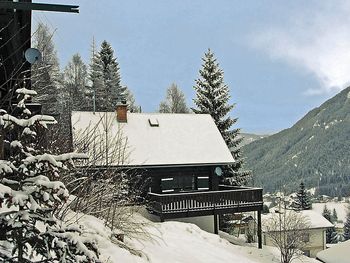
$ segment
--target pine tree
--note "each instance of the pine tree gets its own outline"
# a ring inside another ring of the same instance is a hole
[[[298,191],[296,200],[292,205],[295,210],[309,210],[312,208],[312,204],[310,198],[310,197],[305,189],[305,187],[303,181],[300,185],[299,191]],[[329,213],[330,215],[330,210]]]
[[[107,105],[106,108],[107,111],[114,111],[116,105],[118,101],[126,101],[126,87],[121,85],[121,81],[119,64],[114,56],[114,52],[111,46],[107,41],[102,41],[101,48],[99,52],[99,56],[101,60],[102,64],[103,77],[105,88]]]
[[[174,83],[167,89],[166,94],[166,99],[160,103],[159,108],[159,112],[164,113],[189,113],[189,110],[186,104],[185,97],[184,93],[181,91],[175,83]]]
[[[95,52],[95,45],[93,42],[93,48],[91,61],[89,79],[90,77],[91,86],[92,100],[95,101],[95,106],[97,111],[114,111],[117,103],[122,101],[126,101],[128,95],[126,86],[121,85],[121,81],[119,64],[114,56],[114,52],[111,46],[107,41],[103,41],[99,52]]]
[[[32,73],[32,88],[37,91],[38,95],[32,101],[37,102],[42,105],[42,114],[59,115],[61,108],[61,97],[62,89],[61,87],[59,65],[56,50],[52,39],[53,35],[48,26],[42,23],[39,23],[33,37],[33,47],[38,49],[42,55],[42,61],[33,64],[31,69]]]
[[[192,108],[193,112],[199,114],[210,114],[214,121],[231,152],[235,161],[233,165],[229,166],[224,169],[224,182],[227,183],[239,185],[243,185],[247,183],[251,173],[242,169],[244,160],[239,146],[243,139],[239,137],[240,129],[230,129],[236,123],[238,119],[227,116],[233,108],[234,104],[229,104],[230,95],[229,92],[229,88],[224,82],[224,72],[220,69],[216,59],[210,49],[204,55],[202,67],[199,72],[200,76],[196,81],[194,88],[196,92],[196,98],[193,100],[197,108]]]
[[[333,209],[332,220],[333,222],[337,222],[338,220],[337,212],[336,212],[335,208]]]
[[[343,234],[344,240],[349,240],[350,238],[350,213],[349,210],[346,217],[346,222],[345,220],[343,231],[344,229],[343,233],[344,232]]]
[[[330,222],[332,222],[331,216],[331,212],[328,208],[327,205],[325,205],[322,213],[322,216],[328,220]]]
[[[92,105],[95,105],[95,109],[92,110],[102,111],[106,111],[107,105],[107,101],[106,90],[104,81],[103,76],[103,67],[101,59],[99,53],[94,50],[96,50],[95,43],[93,43],[92,46],[92,51],[89,75],[91,89],[91,105],[92,109],[94,106]]]
[[[41,258],[41,262],[96,262],[98,252],[95,243],[80,236],[79,231],[74,227],[65,227],[55,216],[54,211],[65,202],[69,195],[65,185],[58,180],[62,169],[68,169],[74,158],[85,157],[74,153],[58,155],[53,155],[43,152],[42,136],[47,130],[47,126],[56,122],[53,117],[45,115],[32,115],[24,102],[37,92],[24,88],[16,89],[19,99],[16,110],[16,116],[8,115],[5,110],[0,110],[0,129],[5,139],[5,147],[4,159],[0,160],[0,207],[5,206],[9,209],[5,212],[0,213],[0,240],[5,243],[7,247],[11,249],[11,254],[0,253],[0,262],[33,262],[33,255]]]
[[[329,227],[326,231],[326,243],[330,244],[337,243],[338,241],[338,236],[336,231],[334,227],[330,228]],[[322,214],[322,216],[328,220],[329,222],[333,223],[331,212],[327,207],[327,205],[325,205]]]

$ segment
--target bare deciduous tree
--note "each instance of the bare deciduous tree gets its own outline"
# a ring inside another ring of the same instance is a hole
[[[164,113],[189,113],[189,110],[186,104],[185,97],[184,93],[181,91],[175,83],[173,83],[167,90],[166,95],[166,99],[160,103],[159,108],[159,112]]]
[[[309,223],[307,219],[301,213],[292,210],[280,209],[280,210],[270,214],[268,219],[264,221],[264,226],[265,232],[267,236],[271,241],[279,250],[281,254],[281,263],[289,263],[295,258],[301,255],[304,248],[307,242],[307,233],[306,231],[309,227]]]
[[[76,196],[70,207],[77,212],[93,215],[104,220],[105,224],[113,230],[116,237],[120,232],[130,237],[135,237],[139,235],[148,236],[144,229],[144,224],[132,218],[139,207],[136,205],[142,203],[142,192],[145,188],[146,182],[141,174],[135,171],[129,169],[121,168],[121,165],[127,162],[129,150],[128,148],[127,139],[119,129],[116,133],[112,132],[116,127],[112,125],[115,118],[114,113],[97,113],[97,122],[79,131],[77,127],[74,134],[74,149],[88,154],[91,158],[86,162],[82,163],[75,174],[68,174],[64,179],[71,193]]]

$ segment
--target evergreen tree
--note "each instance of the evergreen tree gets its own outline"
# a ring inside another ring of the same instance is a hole
[[[346,222],[345,220],[343,231],[344,229],[343,233],[344,232],[343,234],[344,240],[349,240],[350,238],[350,212],[349,210],[346,217]]]
[[[326,243],[330,244],[337,243],[338,241],[338,236],[336,231],[334,227],[330,228],[329,227],[326,231]],[[328,220],[329,222],[333,223],[331,212],[327,207],[327,205],[325,205],[322,214],[322,216]]]
[[[332,222],[331,216],[331,212],[328,208],[327,205],[325,205],[322,213],[322,216],[328,220],[330,222]]]
[[[164,113],[189,113],[189,110],[186,104],[185,97],[184,93],[181,91],[175,83],[174,83],[167,89],[166,94],[166,99],[160,103],[159,108],[159,112]]]
[[[332,220],[333,222],[337,222],[338,220],[337,212],[336,212],[335,208],[333,209]]]
[[[305,188],[303,181],[300,185],[299,192],[298,190],[296,202],[295,200],[292,206],[293,206],[294,209],[299,210],[308,210],[312,208],[312,204],[309,195],[305,189]],[[330,215],[330,210],[329,213]]]
[[[250,176],[250,171],[246,171],[242,169],[244,160],[239,146],[243,139],[238,136],[240,133],[240,129],[230,129],[237,122],[237,118],[233,119],[228,115],[235,105],[229,103],[230,96],[229,92],[229,88],[224,82],[224,72],[220,69],[213,52],[209,49],[204,55],[202,67],[199,72],[200,76],[196,81],[194,88],[196,92],[196,97],[193,101],[197,107],[192,109],[196,114],[210,114],[214,121],[231,152],[235,161],[233,165],[229,166],[224,169],[224,182],[237,185],[242,185],[246,184]]]
[[[93,110],[100,111],[105,111],[107,107],[107,97],[105,85],[103,77],[103,68],[102,61],[101,61],[99,53],[94,50],[96,50],[95,43],[93,43],[92,46],[92,53],[89,74],[90,83],[91,87],[90,92],[91,102],[91,106],[92,108],[94,104],[95,105],[95,109]]]
[[[101,48],[99,52],[99,56],[101,60],[102,64],[103,77],[106,95],[106,99],[107,103],[106,110],[109,111],[114,111],[118,101],[126,101],[126,87],[121,85],[121,79],[119,70],[120,70],[118,62],[114,56],[114,52],[111,46],[107,41],[102,41]]]
[[[96,106],[96,111],[114,111],[116,106],[118,102],[127,100],[127,90],[126,86],[121,86],[121,81],[119,64],[114,56],[114,52],[111,46],[107,41],[103,41],[99,52],[95,52],[95,47],[93,42],[93,49],[91,62],[90,67],[90,76],[92,96]]]
[[[0,110],[0,128],[5,138],[5,148],[4,159],[0,161],[0,206],[7,205],[8,211],[0,213],[0,239],[12,252],[8,254],[0,253],[0,261],[12,263],[23,262],[38,262],[37,260],[32,261],[34,256],[41,258],[40,262],[97,262],[97,248],[93,241],[81,237],[76,227],[65,227],[55,216],[54,211],[65,202],[69,195],[65,185],[58,180],[61,169],[67,169],[74,158],[84,157],[76,153],[57,155],[52,155],[48,153],[42,152],[41,137],[47,130],[47,125],[55,123],[55,118],[45,115],[32,115],[24,103],[37,92],[23,88],[15,90],[19,98],[15,116],[8,115],[4,110]]]
[[[37,91],[38,95],[32,101],[37,102],[42,105],[42,114],[57,115],[61,112],[62,91],[60,79],[59,65],[56,50],[52,39],[53,37],[53,31],[52,33],[46,24],[39,23],[35,32],[32,45],[40,51],[42,55],[42,61],[33,64],[31,69],[32,73],[32,88]]]

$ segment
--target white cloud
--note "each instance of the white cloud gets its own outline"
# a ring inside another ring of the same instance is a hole
[[[337,2],[335,5],[320,6],[316,7],[312,10],[297,10],[299,13],[288,14],[289,18],[287,24],[276,26],[270,26],[252,36],[252,45],[267,52],[274,59],[279,59],[315,75],[321,84],[319,89],[311,89],[304,92],[308,95],[315,95],[337,91],[344,88],[350,84],[350,4]]]

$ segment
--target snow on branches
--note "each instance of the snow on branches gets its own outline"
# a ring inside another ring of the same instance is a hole
[[[0,113],[0,128],[4,143],[4,159],[0,161],[0,244],[5,243],[12,248],[11,254],[0,254],[0,261],[11,262],[31,262],[35,261],[50,262],[96,262],[98,255],[97,247],[94,241],[84,239],[82,232],[72,228],[68,229],[55,217],[55,211],[67,201],[69,194],[64,184],[59,180],[61,171],[70,169],[74,164],[72,160],[88,158],[85,154],[73,153],[67,153],[59,155],[53,155],[42,150],[44,147],[39,142],[45,132],[48,124],[55,124],[56,120],[52,116],[42,115],[31,116],[30,110],[26,108],[25,101],[37,92],[22,88],[17,90],[19,102],[16,111],[16,116],[12,116],[2,109]]]

